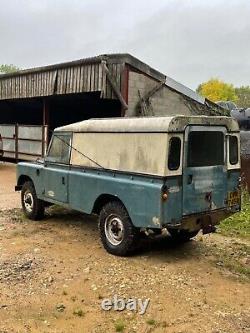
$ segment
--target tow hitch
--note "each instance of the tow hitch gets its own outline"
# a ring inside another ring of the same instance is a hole
[[[203,234],[215,233],[216,231],[216,227],[210,224],[211,225],[206,225],[202,227],[202,230]]]

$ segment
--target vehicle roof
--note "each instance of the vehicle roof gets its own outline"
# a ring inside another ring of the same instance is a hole
[[[75,123],[54,129],[57,132],[72,132],[76,133],[87,132],[119,132],[123,133],[130,132],[183,132],[187,125],[205,125],[226,126],[229,131],[239,131],[238,123],[232,117],[218,116],[187,116],[177,115],[179,116],[165,117],[160,117],[122,118],[109,118],[91,119]]]

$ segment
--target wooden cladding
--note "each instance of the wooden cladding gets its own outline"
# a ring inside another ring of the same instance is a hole
[[[39,70],[26,73],[22,72],[15,75],[0,77],[0,100],[26,98],[39,97],[68,94],[95,92],[100,92],[102,98],[116,99],[117,98],[107,79],[107,75],[104,69],[104,64],[101,62],[96,62],[92,64],[83,64],[85,63],[70,66],[39,71]],[[110,73],[119,90],[121,90],[121,80],[124,64],[107,64]]]

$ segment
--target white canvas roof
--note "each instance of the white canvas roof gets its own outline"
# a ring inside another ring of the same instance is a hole
[[[157,132],[183,132],[187,125],[209,125],[226,126],[229,131],[239,131],[238,123],[233,118],[229,117],[207,116],[175,116],[173,117],[162,117],[120,118],[114,118],[92,119],[57,128],[55,131],[60,132],[64,131],[77,133],[84,132]]]

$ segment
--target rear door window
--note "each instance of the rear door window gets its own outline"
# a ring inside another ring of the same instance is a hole
[[[234,165],[238,163],[239,158],[238,153],[238,141],[237,136],[229,136],[229,160],[230,164]]]
[[[224,165],[224,136],[223,132],[217,131],[194,131],[189,133],[188,146],[188,157],[187,161],[188,167],[198,167],[209,166]]]
[[[178,137],[172,137],[169,142],[169,148],[168,165],[168,169],[173,171],[174,170],[178,170],[180,166],[181,150],[181,139]]]

